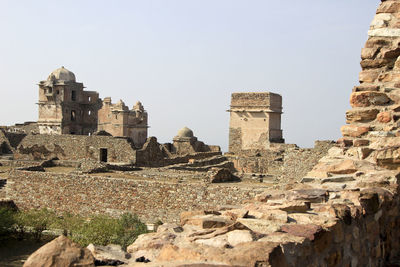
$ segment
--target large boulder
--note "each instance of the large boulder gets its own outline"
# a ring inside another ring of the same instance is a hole
[[[91,252],[87,249],[81,247],[66,237],[62,235],[50,242],[40,248],[31,255],[27,260],[23,266],[26,267],[49,267],[53,266],[74,267],[78,266],[83,267],[95,266],[95,260]]]

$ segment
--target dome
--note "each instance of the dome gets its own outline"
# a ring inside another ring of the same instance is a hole
[[[59,81],[70,82],[74,82],[76,81],[74,73],[73,73],[62,66],[61,68],[55,70],[49,75],[47,80],[50,81]]]
[[[186,127],[182,128],[182,129],[178,131],[177,137],[183,137],[190,138],[194,137],[193,131],[190,129]]]

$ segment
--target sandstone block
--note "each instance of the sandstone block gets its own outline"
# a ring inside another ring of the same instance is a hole
[[[251,232],[247,230],[236,230],[229,232],[227,235],[227,239],[229,244],[234,247],[241,243],[249,242],[253,241],[253,238]]]
[[[391,121],[392,119],[391,113],[389,112],[380,112],[377,116],[377,121],[381,122],[382,123],[387,123]]]
[[[203,229],[216,228],[220,228],[229,225],[233,223],[230,219],[222,216],[208,215],[199,215],[190,218],[186,221],[186,225],[192,225],[197,226]]]
[[[362,84],[358,86],[356,86],[353,88],[353,92],[357,92],[370,91],[379,91],[380,87],[381,86],[375,85]]]
[[[262,219],[254,219],[244,218],[242,219],[238,219],[238,223],[239,222],[254,232],[255,232],[263,234],[270,234],[279,231],[281,228],[281,223],[277,223],[275,222]]]
[[[350,103],[352,107],[367,107],[373,105],[382,105],[388,103],[390,100],[388,96],[384,93],[380,92],[375,92],[367,91],[365,92],[353,92],[351,95],[350,99]]]
[[[396,13],[400,12],[400,3],[397,1],[385,1],[381,3],[376,12],[377,14],[386,13]]]
[[[341,131],[343,136],[355,137],[359,137],[366,133],[370,130],[370,128],[365,126],[346,125],[341,127]]]
[[[359,75],[359,79],[360,83],[373,83],[378,77],[380,73],[380,71],[378,70],[362,70]]]
[[[123,249],[118,245],[113,245],[101,246],[92,244],[88,244],[87,249],[90,251],[97,262],[100,262],[105,265],[120,265],[128,262],[130,257],[130,255],[123,251]]]
[[[298,224],[295,224],[291,225],[285,225],[281,227],[282,232],[285,232],[295,236],[303,237],[307,238],[311,241],[315,239],[316,235],[323,231],[322,227],[317,225],[311,224],[306,224],[302,225]]]
[[[382,59],[365,59],[360,62],[361,67],[364,69],[371,69],[380,68],[385,66],[389,64],[391,61],[386,58]]]
[[[95,262],[94,258],[89,250],[81,247],[64,236],[59,236],[59,237],[48,243],[40,248],[31,255],[24,264],[24,267],[51,266],[80,266],[84,267],[95,266],[94,263]]]
[[[356,109],[350,110],[346,112],[346,121],[347,123],[358,122],[368,122],[374,120],[379,112],[377,109],[371,108],[373,109]]]
[[[353,145],[356,147],[367,146],[369,145],[370,141],[366,139],[357,139],[353,141]]]
[[[373,59],[375,57],[378,50],[378,47],[374,47],[372,48],[363,48],[361,54],[361,58],[364,59]]]

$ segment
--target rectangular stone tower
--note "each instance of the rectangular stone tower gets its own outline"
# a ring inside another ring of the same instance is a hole
[[[282,103],[282,97],[278,94],[267,92],[259,92],[255,93],[233,93],[231,98],[230,115],[229,150],[230,153],[239,153],[245,150],[263,150],[268,149],[270,143],[283,143],[281,125]]]

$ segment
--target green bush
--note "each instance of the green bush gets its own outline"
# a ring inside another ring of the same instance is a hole
[[[43,231],[48,229],[51,224],[56,220],[56,216],[54,212],[44,208],[45,209],[37,210],[32,209],[27,211],[17,212],[14,217],[15,221],[15,227],[20,240],[24,235],[28,229],[30,229],[34,239],[38,242],[41,240]]]
[[[117,219],[102,215],[95,216],[83,223],[75,225],[76,229],[70,229],[69,232],[72,233],[71,239],[83,246],[86,246],[91,243],[98,245],[118,244],[124,249],[135,241],[138,235],[148,232],[145,224],[141,222],[137,216],[127,213]]]
[[[118,221],[120,226],[117,238],[116,243],[117,244],[121,245],[123,249],[126,249],[126,247],[133,243],[140,234],[147,233],[147,226],[139,220],[138,216],[137,215],[133,215],[129,213],[125,213],[120,217]]]
[[[93,217],[79,226],[78,224],[76,229],[70,229],[70,232],[72,232],[72,240],[73,240],[83,246],[87,246],[88,244],[93,243],[99,245],[106,245],[112,243],[116,238],[118,230],[118,224],[116,219],[106,216],[102,215],[98,215]]]
[[[114,218],[104,215],[99,215],[86,219],[78,215],[66,213],[61,216],[57,217],[55,213],[47,209],[20,211],[16,212],[6,209],[0,209],[0,237],[8,233],[14,232],[19,240],[24,239],[27,233],[31,234],[35,240],[39,242],[42,238],[43,230],[56,229],[62,230],[64,234],[82,246],[86,246],[91,243],[98,245],[119,244],[124,250],[129,245],[133,243],[140,234],[147,233],[147,228],[145,224],[141,222],[137,216],[129,213],[125,213],[119,218]]]
[[[14,223],[15,223],[14,216],[15,211],[12,210],[7,208],[0,208],[0,238],[3,237],[8,236],[12,231]]]

